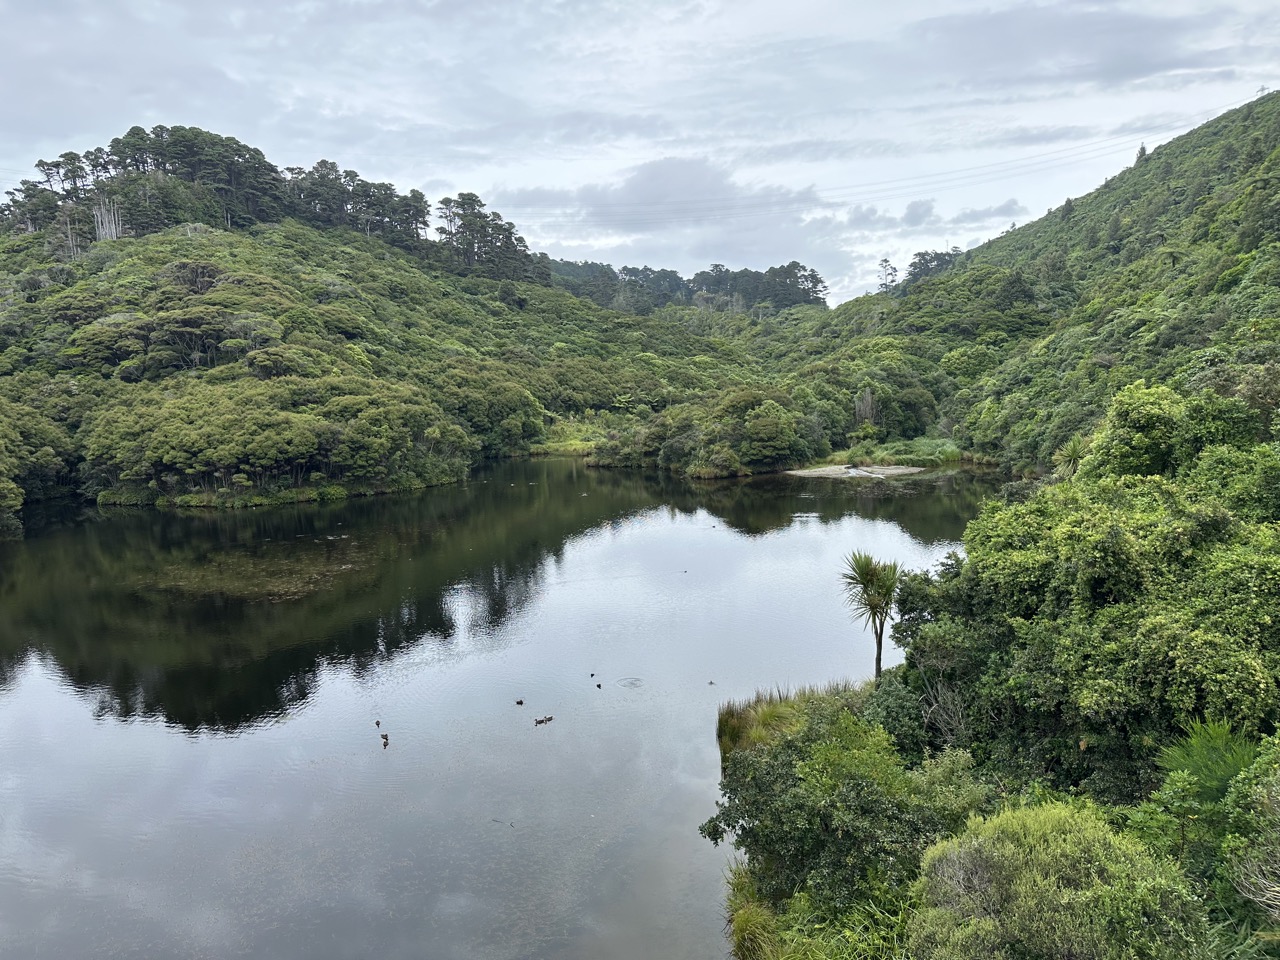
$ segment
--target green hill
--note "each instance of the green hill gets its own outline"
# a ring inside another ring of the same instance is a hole
[[[113,500],[197,502],[334,495],[340,490],[396,489],[459,479],[476,457],[526,454],[552,416],[571,417],[643,403],[658,408],[751,375],[741,354],[667,321],[606,312],[553,288],[428,272],[410,256],[374,239],[287,222],[233,233],[200,226],[175,227],[143,238],[99,241],[72,263],[49,262],[39,232],[0,238],[0,465],[10,511],[17,506],[15,486],[31,497],[71,484]]]
[[[1027,474],[1047,469],[1062,446],[1096,426],[1114,392],[1140,378],[1241,399],[1269,425],[1280,400],[1277,372],[1280,95],[1271,93],[1151,152],[1093,192],[971,251],[920,251],[899,283],[831,310],[817,303],[823,281],[797,262],[763,273],[714,267],[686,281],[671,271],[559,263],[531,253],[512,225],[469,193],[431,205],[330,163],[279,171],[252,147],[193,128],[134,128],[109,146],[37,164],[44,181],[25,181],[0,208],[0,515],[11,529],[22,501],[74,490],[114,502],[249,503],[397,489],[456,480],[476,459],[523,454],[549,437],[606,465],[649,464],[704,477],[772,470],[853,446],[852,456],[870,456],[877,443],[916,441],[907,454],[993,458]]]

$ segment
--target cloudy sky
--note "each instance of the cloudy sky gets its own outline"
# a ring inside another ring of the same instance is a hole
[[[276,165],[309,165],[322,157],[433,199],[469,189],[517,224],[532,246],[558,257],[676,268],[687,275],[714,262],[759,269],[798,259],[827,277],[835,303],[876,285],[876,263],[885,255],[903,268],[916,250],[973,245],[1090,189],[1131,162],[1140,142],[1152,147],[1280,83],[1280,7],[1273,0],[1089,2],[762,0],[262,0],[0,0],[0,25],[6,37],[0,69],[0,190],[15,185],[36,159],[105,144],[133,124],[197,125],[260,147]]]

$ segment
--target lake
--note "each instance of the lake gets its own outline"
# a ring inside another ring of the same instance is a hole
[[[841,602],[842,557],[855,548],[926,569],[951,551],[991,485],[969,474],[886,482],[775,477],[697,485],[655,475],[590,469],[575,461],[532,461],[482,469],[469,482],[416,495],[233,513],[30,513],[27,540],[0,545],[0,951],[11,957],[497,958],[501,960],[703,960],[724,957],[723,873],[732,851],[714,848],[696,832],[718,798],[717,704],[757,690],[870,676],[874,643]]]

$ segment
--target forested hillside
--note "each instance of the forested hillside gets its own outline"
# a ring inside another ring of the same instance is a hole
[[[957,448],[996,458],[1022,473],[1048,469],[1061,446],[1096,425],[1116,390],[1140,378],[1170,383],[1186,393],[1204,390],[1242,398],[1268,422],[1280,399],[1277,335],[1280,312],[1280,94],[1272,93],[1137,158],[1135,164],[1086,196],[1069,199],[1040,219],[970,251],[920,251],[895,283],[831,310],[799,306],[784,310],[717,308],[711,304],[667,307],[654,315],[679,315],[694,331],[731,340],[775,373],[801,409],[823,418],[831,441],[882,442],[927,435],[953,441]],[[684,417],[700,429],[686,429],[663,418],[619,439],[626,456],[654,460],[673,434],[686,449],[715,446],[715,411],[703,408]]]
[[[41,496],[62,485],[116,502],[149,502],[163,496],[187,503],[251,501],[285,492],[297,496],[335,496],[346,490],[395,489],[459,479],[477,457],[525,454],[553,415],[570,416],[646,403],[659,406],[750,376],[741,356],[672,322],[606,312],[549,287],[425,273],[414,259],[373,239],[286,223],[230,233],[192,224],[136,239],[98,241],[75,261],[49,263],[41,232],[0,237],[0,259],[11,271],[0,321],[0,431],[0,458],[10,511],[20,495]]]
[[[105,147],[47,162],[0,207],[0,529],[18,531],[23,502],[68,492],[108,503],[230,505],[331,498],[456,481],[478,460],[556,449],[589,453],[596,465],[650,465],[696,477],[743,475],[823,457],[983,457],[1023,479],[968,528],[965,557],[895,582],[892,599],[906,664],[862,688],[732,705],[723,713],[724,801],[704,833],[737,842],[751,858],[732,875],[733,940],[739,957],[1190,957],[1275,957],[1280,910],[1280,454],[1280,94],[1269,94],[1151,152],[1100,187],[974,250],[922,251],[876,293],[827,310],[822,279],[796,261],[764,272],[714,266],[687,279],[667,269],[549,261],[472,193],[428,202],[327,163],[281,171],[245,144],[192,128],[134,129]]]
[[[23,500],[73,491],[113,503],[246,504],[408,488],[459,479],[479,459],[525,454],[556,423],[574,448],[675,404],[737,390],[740,469],[772,469],[810,455],[810,448],[746,442],[744,417],[765,423],[775,410],[767,374],[732,344],[695,334],[680,317],[647,317],[644,310],[607,310],[554,286],[547,257],[532,254],[512,225],[467,192],[430,204],[417,190],[404,194],[328,162],[280,171],[253,147],[194,128],[134,128],[107,146],[36,163],[42,180],[25,180],[0,209],[0,526],[12,532]],[[797,263],[765,274],[739,270],[732,282],[805,302],[821,302],[822,279]]]
[[[702,830],[713,841],[731,840],[748,856],[729,877],[730,937],[738,960],[821,958],[972,960],[984,958],[1273,958],[1280,954],[1280,426],[1279,101],[1273,94],[1150,153],[1102,188],[968,254],[919,255],[902,281],[808,323],[835,326],[850,340],[825,355],[837,359],[873,344],[923,358],[939,388],[933,433],[1032,473],[967,526],[964,553],[923,574],[850,555],[844,579],[854,612],[890,609],[905,662],[872,682],[727,704],[721,711],[722,801]],[[797,340],[739,318],[744,348],[792,358]]]
[[[521,454],[549,436],[555,449],[589,450],[598,465],[652,465],[696,476],[722,476],[777,469],[849,448],[851,458],[885,454],[878,444],[924,439],[929,456],[979,456],[1034,475],[1082,443],[1118,389],[1141,378],[1243,401],[1267,438],[1280,397],[1277,357],[1280,99],[1272,93],[1147,154],[1097,190],[973,251],[920,251],[899,280],[887,267],[882,291],[827,310],[822,277],[795,261],[763,272],[713,266],[687,280],[671,270],[557,262],[530,252],[514,226],[466,192],[432,203],[328,162],[280,171],[253,147],[191,127],[133,129],[106,146],[37,163],[40,180],[25,180],[0,209],[0,506],[10,528],[23,500],[71,490],[117,502],[239,503],[401,488],[456,479],[478,458]]]

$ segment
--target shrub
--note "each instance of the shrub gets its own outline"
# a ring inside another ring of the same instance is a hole
[[[1055,803],[1006,811],[988,820],[974,820],[961,836],[938,843],[924,854],[917,890],[923,905],[910,922],[910,955],[917,960],[1033,960],[1068,957],[1078,960],[1181,960],[1204,949],[1209,934],[1203,910],[1182,874],[1169,861],[1156,859],[1138,842],[1114,831],[1091,809]]]
[[[955,831],[986,794],[972,778],[968,755],[952,750],[920,771],[910,771],[902,763],[887,732],[854,716],[839,700],[822,698],[805,702],[803,726],[758,749],[736,751],[727,756],[718,813],[701,826],[702,834],[717,843],[732,833],[735,845],[746,853],[762,900],[775,907],[803,889],[812,897],[815,908],[832,917],[864,901],[892,903],[915,877],[921,853],[934,840]]]
[[[1230,820],[1231,833],[1223,844],[1223,876],[1243,899],[1256,918],[1273,925],[1280,925],[1280,735],[1275,735],[1264,742],[1254,763],[1233,781],[1225,802]]]

